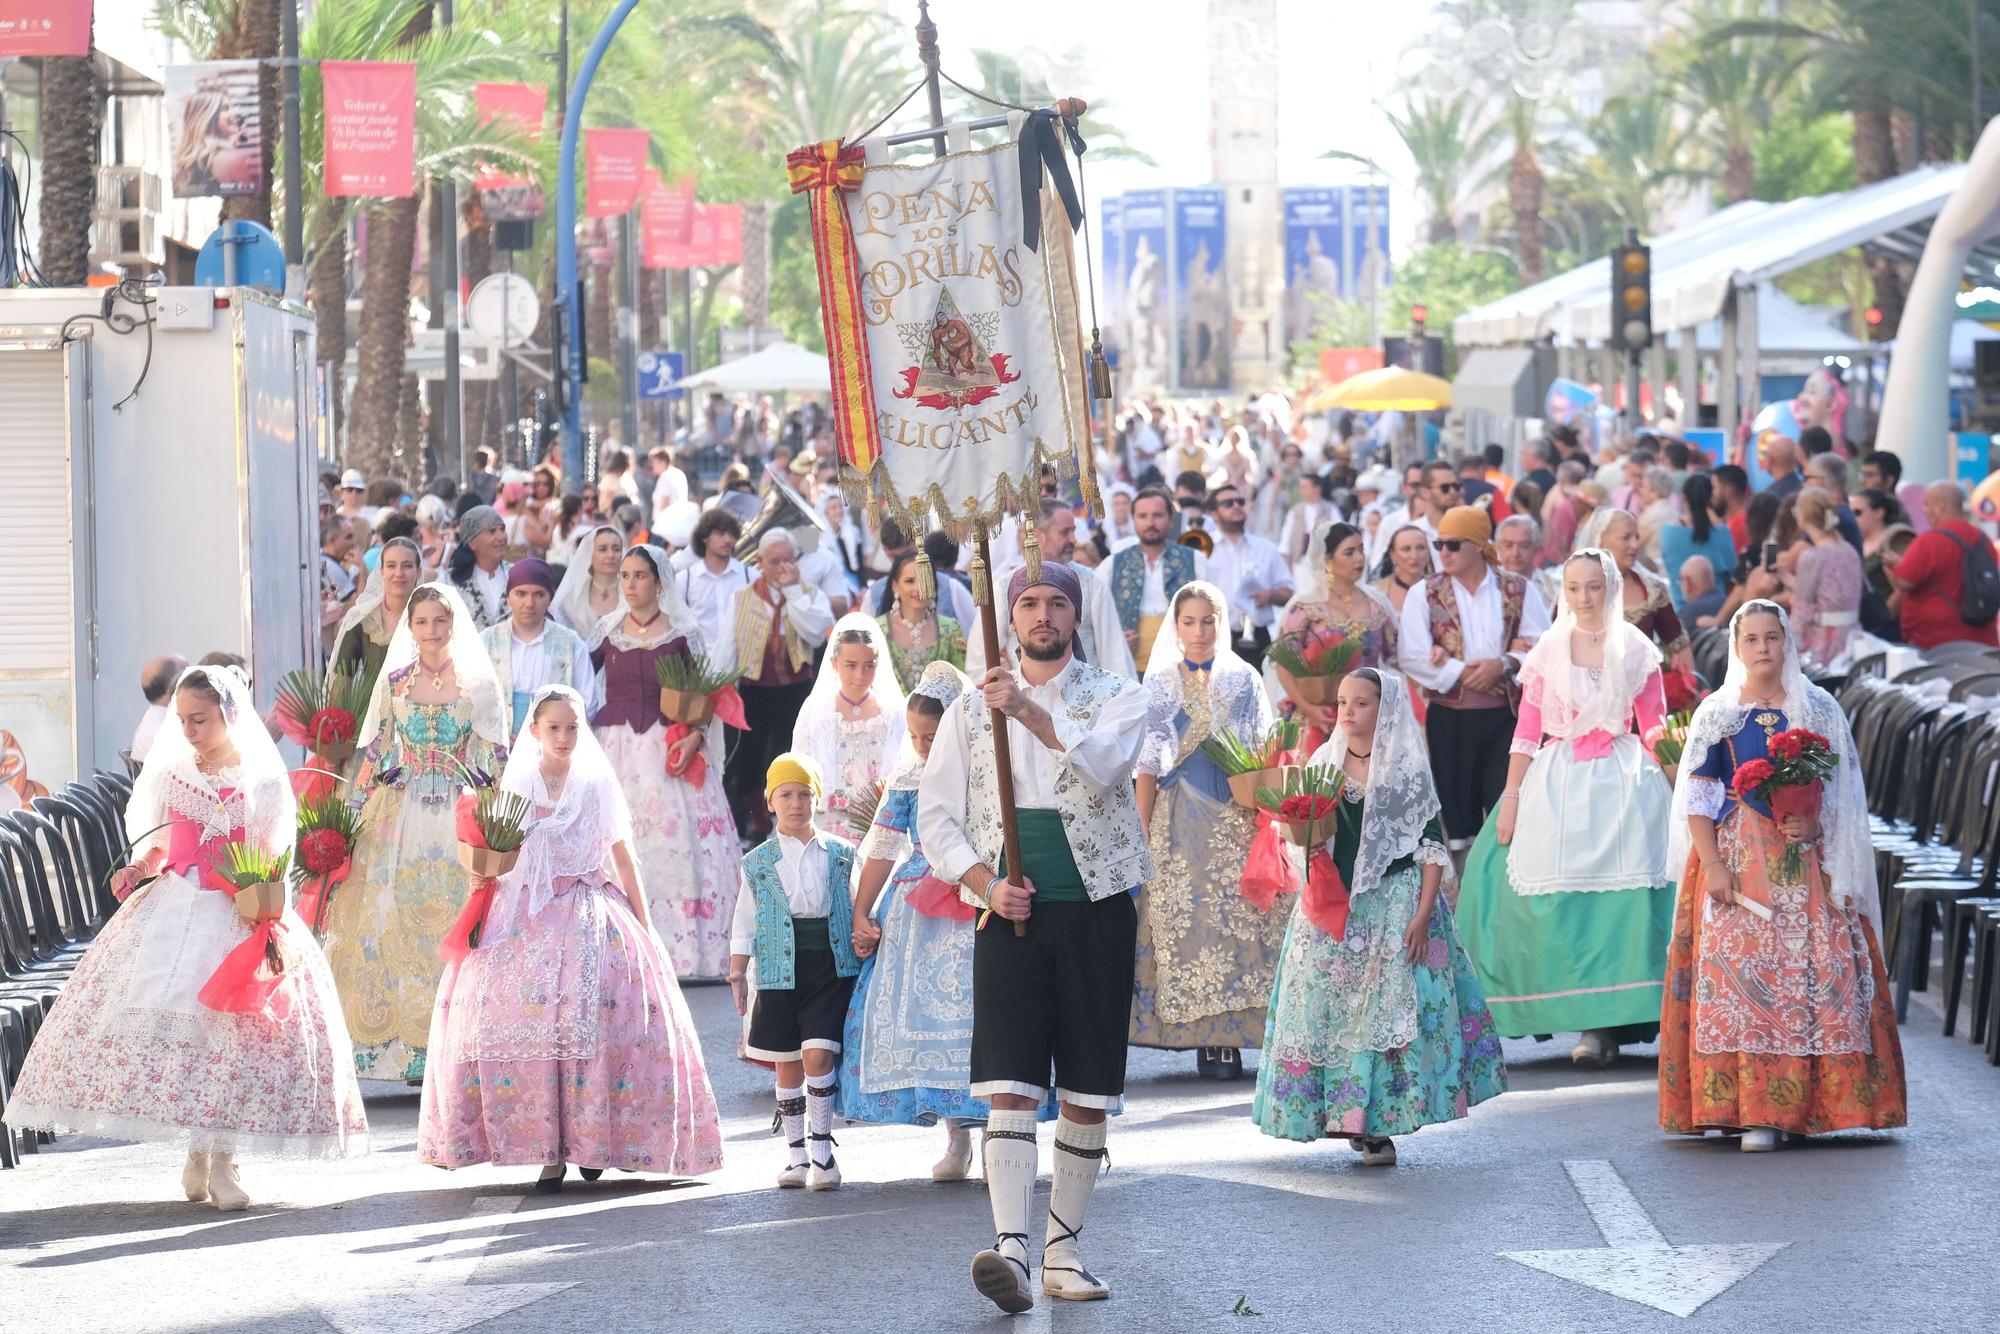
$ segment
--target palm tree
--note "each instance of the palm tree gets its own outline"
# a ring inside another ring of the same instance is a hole
[[[1697,132],[1722,156],[1722,187],[1727,202],[1735,203],[1754,198],[1757,186],[1756,142],[1770,124],[1773,106],[1792,85],[1783,48],[1767,38],[1719,35],[1732,25],[1753,19],[1762,8],[1758,0],[1709,0],[1694,18],[1697,26],[1689,36],[1668,46],[1673,84],[1699,113]]]
[[[42,62],[42,159],[39,177],[41,233],[38,264],[44,281],[55,286],[82,286],[90,274],[90,253],[97,199],[97,168],[103,97],[94,53],[80,57],[49,57]]]
[[[1673,192],[1714,177],[1699,146],[1690,143],[1694,132],[1664,88],[1640,95],[1608,99],[1597,114],[1576,124],[1594,150],[1581,160],[1577,174],[1590,196],[1625,227],[1646,234],[1654,230],[1654,218]]]
[[[184,46],[198,61],[253,59],[265,62],[259,70],[259,106],[261,130],[267,144],[274,145],[279,136],[280,78],[276,60],[280,53],[280,3],[297,0],[156,0],[152,25]],[[276,148],[264,153],[259,189],[253,194],[224,199],[221,216],[225,220],[252,220],[269,227],[272,223],[272,167]]]
[[[1431,243],[1457,239],[1459,203],[1502,138],[1503,122],[1488,119],[1483,99],[1460,93],[1445,97],[1408,98],[1400,115],[1390,110],[1384,113],[1415,163],[1417,189],[1426,210],[1425,237]]]
[[[1540,118],[1538,102],[1525,98],[1510,98],[1504,120],[1514,147],[1506,165],[1507,197],[1516,232],[1516,249],[1521,283],[1525,287],[1541,282],[1546,275],[1542,229],[1542,208],[1546,198],[1547,182],[1535,152],[1536,128]]]

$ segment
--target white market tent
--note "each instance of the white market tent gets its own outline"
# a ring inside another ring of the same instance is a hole
[[[1766,357],[1852,355],[1866,352],[1870,346],[1769,284],[1757,288],[1757,324],[1760,349]],[[1716,353],[1723,345],[1723,323],[1719,318],[1705,322],[1696,328],[1696,346],[1703,353]]]
[[[1654,382],[1664,379],[1664,344],[1700,351],[1699,328],[1714,321],[1721,416],[1726,422],[1737,419],[1739,366],[1757,368],[1764,351],[1798,354],[1852,351],[1854,340],[1819,321],[1826,335],[1813,346],[1782,346],[1810,332],[1790,322],[1780,340],[1766,339],[1762,330],[1766,291],[1774,280],[1813,262],[1857,247],[1911,261],[1919,257],[1930,226],[1965,175],[1965,164],[1931,165],[1848,192],[1779,202],[1744,201],[1688,226],[1652,238],[1652,321],[1658,356]],[[1549,341],[1560,351],[1603,346],[1608,340],[1612,313],[1608,259],[1599,259],[1460,316],[1452,326],[1460,347],[1501,347]],[[2000,239],[1977,247],[1965,266],[1968,278],[1990,284],[2000,260]],[[1683,398],[1693,389],[1694,358],[1682,357]],[[1754,371],[1740,378],[1754,386]]]
[[[779,342],[748,355],[682,378],[677,384],[678,388],[725,393],[773,393],[778,392],[831,393],[831,382],[828,358],[791,342]]]

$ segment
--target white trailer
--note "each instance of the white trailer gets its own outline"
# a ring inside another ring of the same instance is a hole
[[[156,655],[233,652],[248,658],[262,708],[285,673],[317,659],[318,427],[314,322],[309,311],[243,288],[152,288],[143,307],[113,288],[0,291],[0,808],[100,768],[117,768],[143,710],[139,668]]]

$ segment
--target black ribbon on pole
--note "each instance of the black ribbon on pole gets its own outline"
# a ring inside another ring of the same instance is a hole
[[[1041,225],[1041,190],[1044,165],[1066,212],[1073,232],[1083,223],[1084,211],[1063,150],[1063,136],[1058,134],[1058,124],[1063,127],[1072,150],[1080,157],[1085,147],[1077,128],[1051,107],[1031,111],[1024,123],[1018,145],[1025,245],[1032,253],[1039,250]]]

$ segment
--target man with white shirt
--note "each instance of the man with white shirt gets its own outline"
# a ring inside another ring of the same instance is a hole
[[[1095,577],[1083,577],[1079,570],[1082,605],[1077,641],[1082,659],[1107,672],[1138,680],[1108,587]],[[1065,502],[1045,502],[1041,520],[1034,525],[1042,561],[1072,563],[1077,547],[1077,522],[1074,510]],[[983,636],[974,625],[966,627],[968,674],[975,680],[983,677],[986,665]],[[1017,559],[1000,566],[994,575],[993,588],[1007,588],[1015,572],[1025,569],[1025,560]],[[1009,621],[999,625],[1003,658],[1011,661],[1019,645]]]
[[[689,483],[685,472],[675,465],[671,449],[656,446],[649,454],[653,477],[650,500],[653,527],[665,527],[667,511],[673,506],[689,499]]]
[[[1400,669],[1424,689],[1427,701],[1426,732],[1446,836],[1455,854],[1469,847],[1504,787],[1519,696],[1515,678],[1522,657],[1550,624],[1548,609],[1528,579],[1498,567],[1489,514],[1475,506],[1450,508],[1439,522],[1438,555],[1444,568],[1410,591],[1400,621],[1397,657]]]
[[[529,557],[509,567],[507,601],[510,619],[480,632],[495,671],[502,699],[511,701],[513,735],[519,735],[534,693],[545,685],[567,685],[586,700],[591,699],[593,674],[589,653],[579,634],[548,618],[548,610],[558,583],[553,570],[541,559]]]
[[[175,686],[188,665],[183,658],[169,655],[153,659],[146,664],[141,674],[141,687],[147,702],[147,708],[135,730],[129,749],[131,761],[142,764],[159,730],[169,715]]]
[[[725,632],[725,618],[731,596],[754,580],[753,572],[733,555],[743,532],[739,521],[728,511],[718,506],[707,510],[697,522],[688,548],[673,557],[674,577],[684,603],[689,607],[704,635],[709,656],[716,656]]]
[[[730,595],[717,644],[710,648],[711,661],[721,670],[742,669],[738,686],[749,728],[730,759],[727,777],[738,809],[738,827],[760,837],[770,829],[770,813],[761,800],[761,783],[772,760],[786,748],[799,711],[812,691],[818,659],[836,619],[825,594],[802,578],[797,547],[788,529],[772,527],[759,538],[757,577]]]
[[[1206,560],[1198,551],[1171,541],[1174,510],[1173,501],[1164,488],[1151,486],[1142,489],[1133,504],[1133,519],[1139,541],[1098,566],[1094,574],[1110,594],[1131,660],[1140,671],[1149,659],[1152,643],[1165,621],[1173,594],[1187,583],[1208,577]]]
[[[1209,493],[1207,505],[1214,523],[1212,551],[1207,558],[1208,578],[1221,589],[1229,604],[1229,632],[1237,653],[1254,668],[1261,669],[1279,611],[1293,595],[1291,568],[1274,543],[1246,531],[1248,513],[1246,493],[1235,483],[1224,482]]]
[[[985,1174],[997,1240],[971,1263],[976,1289],[1010,1314],[1031,1309],[1029,1221],[1038,1162],[1035,1116],[1051,1087],[1060,1103],[1042,1268],[1042,1293],[1071,1301],[1107,1298],[1110,1290],[1085,1268],[1077,1246],[1105,1151],[1105,1116],[1122,1098],[1138,926],[1132,892],[1155,874],[1134,796],[1133,773],[1145,728],[1147,697],[1139,685],[1078,661],[1072,652],[1082,591],[1075,567],[1046,561],[1038,583],[1017,571],[1007,589],[1008,616],[1021,647],[1018,663],[995,666],[943,716],[919,789],[918,831],[933,873],[1002,919],[975,934],[970,1093],[992,1106],[984,1141]],[[1020,885],[1002,879],[1004,841],[996,776],[1012,785],[1019,821]],[[1005,715],[1011,772],[999,768],[991,709]]]
[[[457,545],[449,559],[449,576],[472,612],[477,627],[482,630],[504,622],[507,617],[508,565],[504,558],[508,540],[504,520],[495,508],[485,505],[472,506],[459,520]]]

